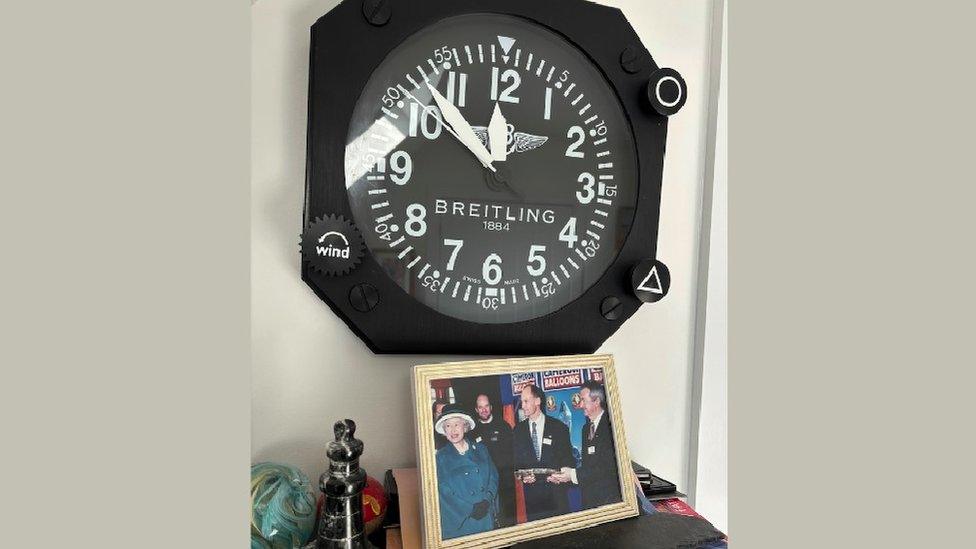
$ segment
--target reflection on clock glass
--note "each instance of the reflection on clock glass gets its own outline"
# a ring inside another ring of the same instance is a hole
[[[547,315],[573,301],[600,278],[616,256],[629,231],[636,204],[638,174],[634,142],[619,100],[599,70],[575,47],[554,32],[520,18],[490,14],[450,17],[411,36],[385,59],[373,73],[354,110],[345,153],[345,178],[354,218],[378,264],[411,296],[445,315],[480,323],[511,323]]]

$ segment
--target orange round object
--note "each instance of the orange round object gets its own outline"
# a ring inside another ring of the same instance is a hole
[[[376,479],[367,475],[367,483],[363,492],[363,516],[366,535],[372,534],[382,523],[388,507],[388,498],[381,483]],[[318,502],[318,517],[321,519],[324,502],[324,495],[319,495]]]
[[[363,511],[366,533],[370,534],[380,526],[385,516],[388,506],[388,498],[381,483],[377,479],[367,476],[367,483],[363,493]]]

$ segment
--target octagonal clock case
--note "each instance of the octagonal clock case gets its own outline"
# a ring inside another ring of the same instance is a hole
[[[663,299],[671,285],[668,269],[656,256],[667,119],[684,105],[688,91],[678,71],[658,66],[620,10],[580,0],[398,0],[345,0],[315,23],[311,31],[302,279],[375,352],[478,354],[557,354],[593,352],[643,304]]]

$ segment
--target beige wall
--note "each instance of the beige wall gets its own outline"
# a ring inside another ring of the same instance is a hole
[[[336,3],[332,1],[290,0],[261,0],[253,5],[252,68],[252,459],[290,462],[315,478],[324,468],[324,446],[334,420],[347,416],[356,420],[367,449],[362,462],[371,474],[380,476],[385,468],[415,464],[408,369],[414,364],[466,358],[454,356],[376,356],[300,281],[298,248],[304,183],[306,99],[309,26]],[[707,103],[711,2],[701,1],[628,0],[603,3],[621,7],[659,64],[674,67],[684,75],[689,87],[689,101],[669,127],[658,257],[669,265],[673,280],[669,296],[659,304],[644,307],[599,350],[616,355],[631,456],[682,487],[687,485],[696,265]]]

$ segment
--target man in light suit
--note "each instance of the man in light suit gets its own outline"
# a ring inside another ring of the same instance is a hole
[[[514,465],[516,469],[543,468],[558,470],[575,467],[568,429],[564,423],[544,413],[542,407],[545,400],[544,390],[534,385],[529,385],[524,388],[521,394],[521,404],[526,419],[516,425],[513,432]],[[525,509],[528,522],[564,514],[569,512],[567,486],[564,482],[554,482],[554,475],[542,478],[530,474],[523,478]]]

